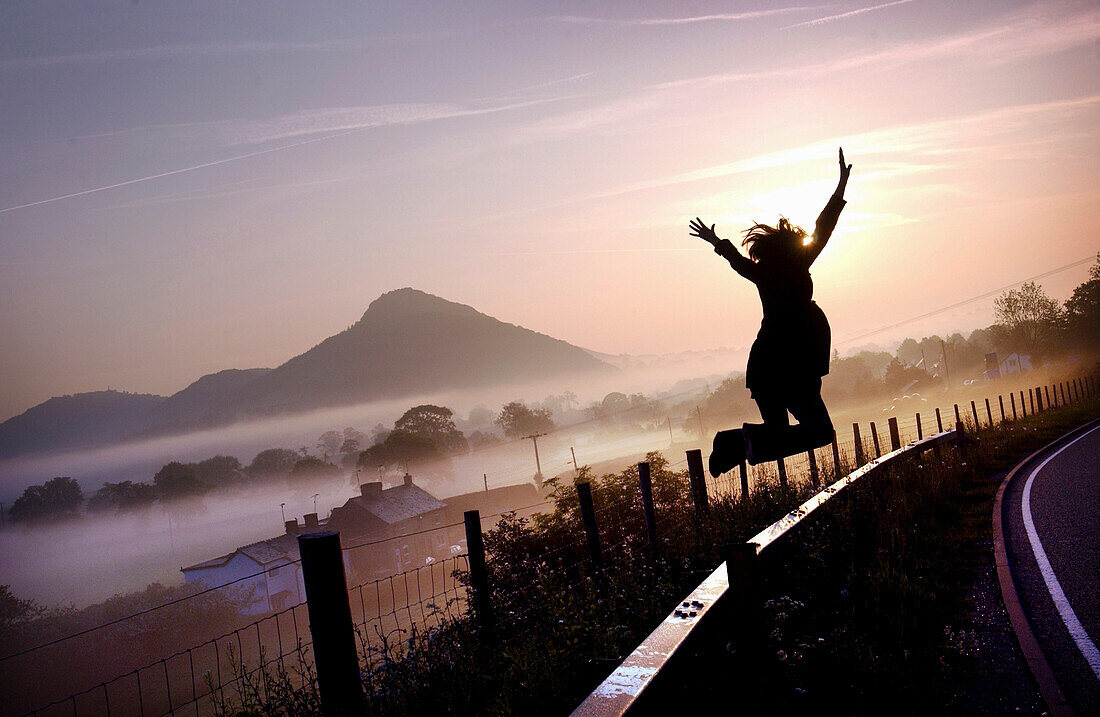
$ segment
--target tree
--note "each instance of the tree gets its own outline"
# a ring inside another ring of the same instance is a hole
[[[1100,252],[1098,252],[1096,265],[1090,267],[1089,279],[1075,288],[1073,294],[1065,303],[1067,329],[1072,342],[1079,348],[1095,348],[1100,346]]]
[[[508,437],[515,438],[546,432],[553,430],[554,426],[549,409],[531,409],[520,401],[512,401],[503,406],[499,415],[494,419],[494,423],[500,427]]]
[[[291,470],[300,457],[295,451],[282,448],[272,448],[264,450],[257,454],[247,470],[250,475],[263,477],[284,476]]]
[[[1026,282],[1019,289],[1009,290],[994,300],[994,313],[996,321],[996,338],[1010,349],[1037,357],[1050,350],[1060,329],[1062,317],[1058,303],[1047,295],[1035,282]]]
[[[88,501],[88,510],[93,511],[101,511],[112,510],[119,511],[132,510],[152,504],[157,498],[157,488],[149,483],[125,481],[117,483],[106,482]]]
[[[207,491],[207,486],[198,480],[194,464],[185,464],[173,461],[162,467],[155,475],[153,481],[161,500],[172,500],[180,498],[200,495]]]
[[[44,484],[28,486],[21,497],[14,502],[9,513],[11,520],[15,522],[27,521],[35,522],[76,516],[84,500],[82,491],[78,483],[71,477],[55,477]]]
[[[491,426],[494,417],[492,411],[483,405],[479,405],[470,410],[468,417],[468,423],[475,428],[482,428]]]
[[[222,455],[218,455],[199,462],[194,466],[195,476],[202,483],[209,487],[220,487],[240,479],[243,467],[237,457]]]
[[[357,463],[358,468],[374,468],[380,465],[403,464],[404,460],[413,463],[440,460],[443,456],[437,445],[430,439],[424,436],[394,429],[383,442],[374,445],[360,453]]]
[[[920,368],[904,366],[898,359],[894,359],[887,365],[883,382],[886,388],[891,391],[899,390],[911,383],[919,383],[929,378],[926,372]]]
[[[453,419],[453,411],[449,408],[426,404],[410,408],[395,423],[394,432],[404,432],[429,439],[444,453],[451,453],[468,450],[468,443],[462,432],[458,430]]]
[[[305,478],[321,478],[337,476],[340,474],[340,469],[335,465],[312,456],[309,456],[298,459],[288,475],[293,480]]]
[[[9,585],[0,585],[0,636],[6,637],[8,632],[12,627],[29,621],[41,615],[45,610],[30,600],[20,599],[14,596]]]
[[[334,430],[330,430],[323,433],[317,440],[316,446],[326,461],[338,452],[344,440],[344,436],[341,433]]]

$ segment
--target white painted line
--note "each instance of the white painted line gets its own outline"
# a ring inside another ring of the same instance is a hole
[[[1032,485],[1036,476],[1046,465],[1063,451],[1100,428],[1097,426],[1066,444],[1049,456],[1033,470],[1026,481],[1022,497],[1022,516],[1027,535],[1039,568],[1056,608],[1070,635],[1097,678],[1100,679],[1100,651],[1085,630],[1071,606],[1055,574],[1035,529],[1030,506],[1030,500]]]

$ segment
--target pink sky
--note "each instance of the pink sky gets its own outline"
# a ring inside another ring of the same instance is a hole
[[[382,292],[409,285],[591,349],[609,353],[660,353],[750,344],[760,317],[755,291],[687,230],[687,220],[699,214],[730,239],[753,220],[774,222],[780,212],[809,227],[835,185],[837,145],[855,165],[838,231],[814,268],[816,298],[830,318],[837,347],[985,326],[992,320],[990,298],[854,342],[852,337],[1096,255],[1100,167],[1100,10],[1095,3],[903,2],[645,4],[518,3],[333,5],[307,9],[297,3],[88,5],[33,3],[6,10],[0,71],[0,421],[54,395],[107,388],[167,394],[217,369],[277,365],[351,324]],[[1040,280],[1050,294],[1063,300],[1088,272],[1086,262]]]

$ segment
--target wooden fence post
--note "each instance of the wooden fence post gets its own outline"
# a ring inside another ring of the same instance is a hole
[[[467,545],[470,583],[473,593],[475,613],[486,642],[492,642],[495,632],[495,622],[491,605],[490,592],[479,510],[464,511],[464,523]]]
[[[835,430],[831,444],[832,455],[833,459],[834,479],[839,479],[841,476],[841,464],[838,443]]]
[[[739,471],[741,494],[743,500],[747,498],[749,494],[749,489],[747,471],[747,465],[746,461],[742,461],[739,465]]]
[[[991,406],[988,398],[985,398],[985,405],[987,414],[987,418],[989,427],[993,427],[993,419],[992,415]]]
[[[891,451],[899,450],[901,446],[900,436],[897,419],[895,416],[888,419],[888,426],[890,438]]]
[[[943,430],[943,423],[939,407],[935,408],[935,413],[937,425],[937,432],[942,434]]]
[[[921,421],[921,417],[919,411],[915,415],[915,420],[918,440],[922,440],[924,436],[923,435],[923,429]]]
[[[1015,397],[1015,393],[1010,393],[1010,401],[1013,419],[1013,421],[1017,421],[1018,417],[1016,409]]]
[[[858,423],[853,423],[854,446],[856,465],[857,468],[861,467],[865,462],[863,449],[860,435],[860,431]]]
[[[875,422],[870,422],[870,428],[872,436],[873,444],[875,451],[876,459],[882,456],[879,439]]]
[[[961,417],[959,407],[957,403],[954,406],[954,413],[956,424],[958,424],[962,420]]]
[[[1045,385],[1043,387],[1043,392],[1045,396],[1045,401],[1044,405],[1048,410],[1052,407],[1052,403],[1051,403],[1049,386]]]
[[[820,484],[820,480],[816,458],[815,451],[812,449],[807,452],[807,456],[809,467],[811,484],[816,487]]]
[[[999,394],[998,398],[1001,418],[1001,425],[1006,421],[1006,417],[1002,394]]]
[[[971,406],[973,415],[975,423],[975,430],[978,430],[980,428],[980,424],[977,410],[975,401],[971,400]]]
[[[1022,417],[1026,418],[1028,414],[1025,398],[1023,390],[1020,391],[1021,403],[1021,411]],[[1028,394],[1031,399],[1032,403],[1032,413],[1034,413],[1034,400],[1030,388]]]
[[[363,693],[342,553],[338,532],[323,531],[298,535],[297,540],[301,559],[302,571],[320,697],[325,713],[349,713],[360,705]]]
[[[783,457],[779,457],[776,462],[778,475],[780,479],[781,484],[785,489],[789,487],[788,480],[784,459]]]
[[[701,451],[699,448],[686,451],[689,474],[689,482],[691,494],[695,509],[696,517],[701,519],[709,510],[708,499],[706,488]]]
[[[1061,394],[1062,402],[1063,406],[1067,404],[1066,396],[1065,383],[1061,381],[1059,385],[1059,390]]]
[[[647,539],[651,547],[656,547],[657,541],[650,469],[649,462],[640,462],[638,465],[639,481]]]
[[[580,505],[581,512],[593,566],[597,572],[602,572],[604,566],[602,548],[592,498],[590,484],[585,482],[576,484],[576,488]]]

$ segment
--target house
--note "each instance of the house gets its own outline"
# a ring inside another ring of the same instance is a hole
[[[286,522],[286,533],[277,537],[245,545],[225,555],[180,569],[187,584],[197,583],[207,587],[231,586],[235,593],[250,600],[241,613],[251,615],[281,610],[301,603],[305,597],[297,540],[299,528],[297,519]],[[321,525],[315,512],[305,516],[304,530],[319,530]]]
[[[361,495],[350,499],[342,506],[334,508],[327,522],[327,529],[340,532],[350,571],[349,581],[361,582],[407,571],[451,554],[449,533],[431,529],[445,526],[445,504],[413,483],[411,475],[406,474],[402,484],[384,489],[381,482],[366,483],[360,486]]]
[[[1029,355],[1023,355],[1013,352],[1000,362],[998,367],[1000,376],[1016,374],[1023,372],[1030,371],[1032,367]]]

